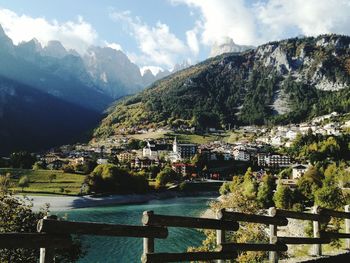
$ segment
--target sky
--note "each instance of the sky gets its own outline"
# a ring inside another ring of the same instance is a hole
[[[314,36],[326,33],[333,33],[350,35],[350,0],[58,0],[54,1],[40,0],[0,0],[0,23],[9,37],[17,44],[22,41],[28,41],[35,37],[45,46],[49,40],[59,40],[68,49],[74,49],[83,55],[90,45],[107,46],[123,51],[129,58],[133,62],[142,68],[151,68],[155,73],[159,68],[170,69],[176,64],[185,61],[194,64],[207,58],[214,43],[221,43],[226,38],[232,38],[236,44],[257,46],[266,42],[298,36]]]

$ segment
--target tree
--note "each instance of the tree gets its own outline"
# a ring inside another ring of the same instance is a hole
[[[303,195],[304,199],[302,201],[306,202],[307,205],[313,205],[314,201],[314,192],[319,188],[322,186],[322,175],[316,167],[312,166],[305,173],[302,177],[298,179],[297,184],[297,190]]]
[[[288,186],[284,186],[280,183],[278,183],[277,188],[275,194],[274,192],[273,200],[275,203],[276,208],[289,209],[292,207],[292,192]]]
[[[257,193],[258,185],[254,176],[251,168],[249,167],[246,172],[244,176],[243,185],[242,184],[243,189],[243,193],[249,198],[255,199]]]
[[[31,169],[36,160],[36,158],[31,154],[25,151],[21,151],[19,152],[15,152],[10,155],[10,162],[12,167],[14,168]]]
[[[7,194],[3,192],[0,192],[0,232],[4,233],[11,232],[18,232],[35,233],[36,231],[38,220],[43,218],[47,213],[47,207],[37,212],[32,211],[32,205],[25,200]],[[23,262],[30,263],[34,263],[38,262],[39,249],[23,249],[0,249],[0,262],[23,263]],[[66,249],[55,249],[55,262],[62,263],[75,262],[85,254],[82,248],[81,243],[77,238],[74,238],[72,248]]]
[[[11,174],[9,173],[4,174],[6,175],[0,175],[0,194],[3,193],[7,193],[8,191],[9,186],[10,188],[10,180]]]
[[[211,203],[211,209],[213,212],[221,209],[226,208],[239,212],[253,214],[258,214],[261,210],[258,206],[256,200],[247,197],[242,190],[242,181],[240,176],[234,176],[230,187],[232,194],[228,195],[219,202],[215,202]],[[245,222],[240,222],[240,228],[232,234],[227,234],[226,238],[226,242],[243,243],[263,243],[268,242],[268,237],[263,225],[259,224],[253,224]],[[215,231],[211,230],[205,230],[206,238],[202,243],[202,246],[195,248],[190,248],[189,251],[215,251],[216,247],[216,240]],[[235,262],[264,262],[267,258],[267,254],[263,252],[258,252],[251,251],[247,252],[240,252]]]
[[[129,170],[122,168],[112,164],[101,164],[96,167],[91,174],[87,176],[86,181],[90,192],[101,193],[107,193],[105,192],[114,193],[118,193],[122,194],[127,193],[139,193],[144,192],[148,190],[148,184],[147,179],[143,176],[132,175]]]
[[[51,182],[57,178],[57,175],[55,174],[50,174],[48,177],[50,183],[53,183]]]
[[[45,162],[39,161],[38,161],[34,163],[32,167],[33,171],[34,170],[46,169],[46,165]]]
[[[166,185],[166,184],[175,180],[178,179],[178,175],[176,173],[171,167],[167,166],[161,171],[157,174],[156,181],[156,188],[162,187]]]
[[[258,204],[259,202],[260,207],[265,208],[267,208],[273,206],[273,191],[275,187],[275,181],[272,175],[264,175],[258,189],[257,198]]]
[[[28,176],[22,176],[19,181],[18,183],[18,187],[21,187],[22,189],[22,193],[25,187],[29,187],[29,185],[30,181]]]
[[[322,187],[315,191],[315,204],[319,205],[319,206],[332,209],[336,209],[341,207],[343,206],[345,202],[343,194],[341,189],[336,185],[332,183],[327,182],[327,180],[325,179]]]

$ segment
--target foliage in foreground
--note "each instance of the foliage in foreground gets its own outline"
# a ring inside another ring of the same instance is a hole
[[[254,197],[251,196],[252,192],[248,193],[248,197],[243,191],[244,183],[239,177],[234,177],[233,181],[231,185],[230,194],[226,195],[220,202],[212,202],[210,206],[213,211],[218,211],[223,208],[230,209],[234,211],[252,214],[259,214],[261,211]],[[247,243],[268,243],[268,236],[264,225],[240,222],[240,227],[238,231],[229,234],[225,237],[227,242]],[[267,259],[267,252],[241,252],[235,262],[262,262]],[[206,230],[205,233],[207,237],[203,242],[201,247],[195,248],[190,248],[189,251],[214,251],[216,247],[215,231],[211,230]],[[249,174],[246,174],[246,178],[248,178]],[[246,180],[245,184],[248,184]]]
[[[0,233],[13,232],[35,233],[38,220],[43,218],[48,213],[48,206],[38,212],[31,211],[32,205],[28,199],[22,199],[13,196],[5,192],[7,181],[5,177],[0,175],[1,180],[0,195]],[[39,258],[39,249],[0,249],[0,262],[5,263],[37,263]],[[77,239],[72,240],[74,244],[71,249],[65,250],[56,249],[55,254],[56,255],[55,262],[60,263],[76,262],[79,258],[83,256],[84,254],[80,241]]]

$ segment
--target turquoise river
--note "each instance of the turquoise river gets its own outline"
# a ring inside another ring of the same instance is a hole
[[[193,216],[200,216],[206,209],[209,203],[215,197],[183,197],[161,200],[155,200],[147,203],[134,205],[123,205],[100,207],[77,209],[59,213],[60,216],[66,215],[68,220],[77,221],[88,221],[109,223],[126,224],[141,225],[141,220],[142,212],[148,210],[152,210],[156,213],[170,215]],[[125,263],[140,262],[142,251],[142,239],[136,238],[107,237],[95,236],[82,236],[82,241],[87,250],[86,256],[78,262],[83,263]],[[205,236],[196,229],[174,228],[169,228],[169,235],[166,240],[156,239],[155,252],[185,252],[189,246],[196,246],[200,245]]]

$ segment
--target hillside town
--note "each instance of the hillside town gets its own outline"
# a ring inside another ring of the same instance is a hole
[[[248,167],[252,167],[255,175],[260,178],[268,171],[274,173],[276,177],[281,170],[289,168],[293,172],[286,178],[282,178],[282,183],[294,187],[297,179],[303,175],[310,165],[310,160],[297,160],[281,149],[287,149],[292,146],[294,140],[299,136],[310,134],[320,134],[326,136],[339,136],[350,127],[350,121],[342,121],[338,113],[334,112],[330,114],[315,118],[311,122],[294,125],[277,126],[273,128],[252,126],[240,127],[238,131],[241,135],[241,139],[233,143],[222,141],[212,141],[205,144],[183,143],[177,137],[171,138],[137,140],[126,136],[113,137],[102,141],[88,144],[67,145],[55,148],[43,153],[37,153],[36,157],[45,169],[62,170],[70,172],[77,171],[92,170],[98,164],[117,164],[136,172],[154,169],[158,171],[167,166],[171,166],[172,170],[188,181],[205,180],[231,180],[233,175],[243,174]],[[212,128],[211,133],[220,132]]]

